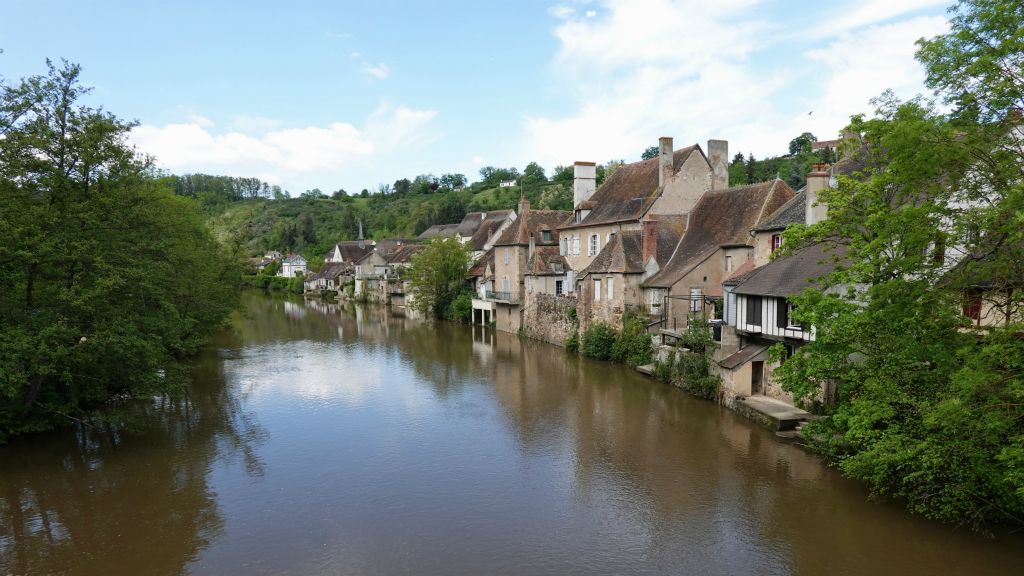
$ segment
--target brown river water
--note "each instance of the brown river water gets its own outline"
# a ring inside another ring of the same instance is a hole
[[[380,308],[348,308],[248,293],[231,329],[218,336],[195,361],[195,381],[187,400],[139,402],[108,424],[68,429],[20,439],[0,449],[0,574],[164,575],[337,574],[1024,574],[1024,534],[999,534],[993,539],[910,515],[896,503],[870,501],[865,490],[794,445],[724,409],[658,383],[620,366],[569,357],[559,348],[480,328],[421,323]]]

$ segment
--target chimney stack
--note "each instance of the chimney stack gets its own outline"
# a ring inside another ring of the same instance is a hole
[[[360,249],[363,249],[365,244],[364,240],[363,227],[362,219],[360,218],[358,222],[359,224],[359,235],[358,237],[359,243],[358,245]]]
[[[518,207],[519,207],[519,217],[525,216],[529,212],[530,208],[530,203],[528,199],[524,197],[521,197]]]
[[[728,140],[715,140],[713,139],[708,141],[708,159],[711,166],[712,174],[712,190],[720,190],[729,188],[728,157]]]
[[[673,148],[673,139],[670,137],[659,137],[659,187],[664,186],[667,179],[672,175],[674,167]]]
[[[534,256],[536,249],[536,241],[534,233],[530,232],[529,241],[528,258],[532,258]]]
[[[588,200],[592,196],[596,189],[596,163],[592,162],[586,162],[576,161],[573,167],[574,174],[573,191],[573,197],[574,207]]]
[[[829,181],[831,177],[830,169],[830,165],[825,163],[816,163],[812,165],[812,171],[806,175],[806,196],[805,221],[807,225],[811,225],[821,221],[827,218],[827,206],[823,204],[818,204],[818,196],[821,191],[829,187]]]
[[[652,218],[649,213],[642,222],[642,261],[645,266],[651,257],[656,257],[657,251],[657,221]]]

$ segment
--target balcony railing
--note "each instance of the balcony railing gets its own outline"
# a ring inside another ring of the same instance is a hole
[[[518,293],[506,292],[500,292],[486,291],[486,299],[494,301],[512,304],[520,304]]]

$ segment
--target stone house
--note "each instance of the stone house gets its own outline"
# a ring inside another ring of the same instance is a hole
[[[519,202],[519,216],[502,234],[494,243],[494,281],[495,289],[487,294],[486,300],[494,304],[496,326],[500,331],[517,332],[522,322],[522,310],[527,263],[540,246],[558,246],[558,226],[570,216],[568,211],[530,210],[529,201],[524,198]]]
[[[495,320],[496,305],[493,300],[488,299],[488,293],[494,292],[494,251],[492,247],[482,255],[471,267],[468,274],[468,279],[474,291],[474,296],[472,300],[472,323],[476,324],[487,325]]]
[[[583,270],[594,260],[614,234],[628,230],[640,230],[644,216],[680,216],[689,213],[708,189],[728,187],[728,142],[719,140],[709,140],[710,160],[697,144],[674,151],[672,138],[664,137],[659,139],[659,157],[621,166],[596,190],[596,167],[593,163],[577,162],[574,166],[574,209],[571,220],[565,223],[560,230],[562,252],[574,272]]]
[[[358,240],[356,241],[345,241],[336,243],[334,247],[324,256],[324,263],[344,263],[353,265],[370,251],[374,246],[374,241]]]
[[[339,262],[325,262],[318,272],[306,278],[304,285],[307,292],[326,290],[331,291],[339,291],[345,278],[349,276],[351,272],[351,264]]]
[[[577,281],[579,300],[578,314],[581,329],[585,329],[594,322],[603,322],[621,328],[622,316],[631,309],[646,316],[650,313],[643,296],[643,282],[667,264],[686,229],[687,215],[668,215],[654,216],[649,214],[643,219],[641,230],[626,230],[614,233],[595,258],[579,273]]]
[[[683,330],[690,318],[701,315],[709,319],[721,319],[721,313],[722,283],[749,260],[754,258],[754,246],[751,231],[774,214],[797,194],[784,181],[777,179],[769,182],[728,189],[710,191],[700,199],[689,214],[687,227],[667,264],[643,282],[646,303],[651,314],[660,314],[663,328],[676,331]]]

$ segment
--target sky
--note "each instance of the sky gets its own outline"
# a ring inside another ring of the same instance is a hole
[[[635,160],[662,136],[672,136],[676,148],[713,139],[728,139],[730,151],[762,157],[786,153],[790,139],[808,130],[821,139],[833,139],[853,114],[872,112],[870,100],[889,88],[905,99],[925,92],[922,67],[914,60],[915,40],[946,32],[948,0],[633,0],[369,2],[291,0],[287,2],[0,0],[0,75],[10,81],[45,71],[45,58],[80,63],[83,84],[94,87],[86,102],[138,123],[130,135],[135,146],[169,172],[255,176],[297,194],[309,189],[358,191],[420,174],[462,173],[476,181],[481,166],[522,167],[534,160],[549,170],[578,161]]]

